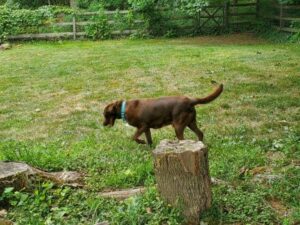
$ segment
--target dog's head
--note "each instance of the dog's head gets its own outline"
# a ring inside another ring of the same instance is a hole
[[[120,101],[116,101],[116,102],[111,103],[105,107],[103,115],[104,115],[104,120],[103,125],[106,126],[113,126],[115,122],[116,119],[119,118],[118,112],[119,114],[119,109]]]

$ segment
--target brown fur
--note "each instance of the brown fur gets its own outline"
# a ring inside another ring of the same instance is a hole
[[[126,101],[126,119],[128,124],[137,128],[133,138],[137,143],[145,144],[144,140],[138,138],[144,133],[145,133],[148,144],[152,145],[152,139],[150,129],[151,128],[157,129],[170,124],[174,127],[177,138],[180,140],[184,140],[184,130],[187,126],[195,133],[201,142],[203,139],[203,134],[196,125],[196,114],[195,105],[200,104],[205,104],[210,102],[217,98],[223,92],[223,85],[221,84],[213,93],[203,98],[190,98],[182,96],[169,97],[165,97],[154,99],[142,99]],[[116,119],[120,119],[122,100],[111,103],[104,108],[104,115],[105,119],[103,123],[104,126],[113,126]]]

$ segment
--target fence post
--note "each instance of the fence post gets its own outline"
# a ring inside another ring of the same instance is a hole
[[[280,30],[282,30],[283,26],[283,21],[282,16],[283,18],[283,4],[280,4]]]
[[[225,29],[228,29],[229,27],[229,4],[230,4],[229,2],[225,2],[224,7],[224,16],[223,20]]]
[[[73,24],[73,39],[76,40],[76,16],[74,13],[73,18],[73,22],[72,20]]]
[[[77,2],[74,0],[70,0],[69,4],[70,2],[70,7],[74,9],[78,8],[77,7]]]
[[[197,33],[201,31],[201,11],[198,12],[197,26],[197,30],[196,31]]]
[[[256,0],[256,19],[258,19],[260,14],[260,0]]]

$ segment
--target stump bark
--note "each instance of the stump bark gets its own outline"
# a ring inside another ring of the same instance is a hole
[[[179,206],[183,207],[183,213],[186,218],[187,224],[199,224],[200,220],[200,215],[203,211],[211,206],[212,199],[211,186],[211,180],[209,172],[208,159],[208,151],[202,142],[198,142],[189,140],[179,141],[173,141],[163,140],[156,148],[153,153],[154,157],[154,162],[156,181],[157,179],[158,190],[165,201],[174,206]]]

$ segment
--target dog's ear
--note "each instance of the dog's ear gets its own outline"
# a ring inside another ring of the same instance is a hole
[[[104,120],[103,125],[106,126],[108,125],[113,126],[115,121],[117,117],[118,110],[118,106],[117,102],[112,102],[114,103],[111,103],[105,107],[104,112]]]
[[[115,112],[117,112],[117,105],[118,101],[115,101],[112,105],[112,110]]]
[[[107,105],[104,109],[104,114],[107,115],[116,115],[120,109],[119,110],[122,101],[117,101],[113,102]]]
[[[121,106],[122,102],[122,100],[118,100],[120,101],[115,101],[113,104],[113,110],[116,114],[119,110],[120,111]]]
[[[114,114],[116,112],[117,108],[116,102],[112,102],[114,103],[110,103],[110,104],[106,106],[105,111],[110,114]]]

